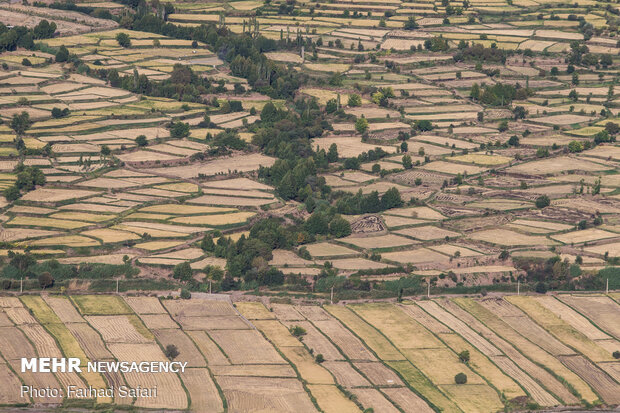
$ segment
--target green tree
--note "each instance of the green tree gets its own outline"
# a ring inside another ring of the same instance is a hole
[[[58,107],[54,107],[51,112],[52,118],[57,119],[65,117],[69,115],[70,113],[69,108],[61,109]]]
[[[3,190],[3,194],[7,201],[10,202],[14,201],[20,198],[21,197],[21,193],[18,187],[14,185],[12,185]]]
[[[571,153],[577,153],[583,151],[584,147],[583,148],[583,143],[579,141],[572,141],[568,144],[568,148]]]
[[[38,277],[38,281],[41,288],[44,289],[53,286],[54,282],[54,278],[52,276],[49,272],[42,272]]]
[[[548,148],[539,147],[537,150],[536,155],[539,158],[549,157],[549,152]]]
[[[356,94],[350,94],[348,100],[348,106],[352,107],[356,107],[361,106],[362,102],[360,95]]]
[[[171,360],[173,360],[177,357],[178,357],[180,353],[177,347],[173,344],[170,344],[166,346],[164,353],[167,358]]]
[[[307,331],[303,327],[295,325],[290,328],[290,331],[292,335],[299,338],[300,337],[307,334]]]
[[[200,246],[203,251],[213,252],[215,249],[215,244],[213,240],[213,238],[211,234],[206,234],[203,238],[201,242]]]
[[[362,116],[356,120],[355,127],[356,131],[361,134],[363,134],[368,128],[368,122],[366,118]]]
[[[479,87],[478,83],[474,83],[471,88],[470,91],[470,98],[474,100],[478,100],[480,97],[480,85]]]
[[[401,207],[404,203],[402,199],[399,191],[396,187],[392,187],[384,193],[384,194],[381,198],[381,207],[385,210],[393,208]]]
[[[170,130],[170,136],[175,139],[180,139],[188,137],[190,134],[190,129],[189,124],[180,121],[178,122],[174,122],[171,127]]]
[[[347,236],[351,234],[351,228],[350,224],[347,220],[337,214],[329,223],[329,231],[330,235],[335,236],[333,237],[339,238]]]
[[[147,139],[145,135],[138,135],[140,136],[136,137],[135,141],[138,146],[143,147],[147,145],[148,143]]]
[[[20,114],[14,113],[11,122],[9,126],[13,129],[18,136],[22,135],[29,129],[32,124],[30,117],[28,112],[22,111]]]
[[[411,169],[413,165],[412,162],[411,156],[406,154],[402,158],[402,164],[405,169]]]
[[[613,136],[618,134],[620,131],[620,127],[617,123],[613,122],[607,122],[605,125],[605,130],[606,130],[608,134]]]
[[[465,350],[459,353],[459,360],[463,363],[468,363],[470,360],[470,352],[467,350]]]
[[[461,372],[461,373],[456,374],[454,378],[456,384],[462,385],[467,383],[467,376],[466,374]]]
[[[433,126],[430,120],[416,120],[414,124],[416,129],[419,131],[429,131],[433,129]]]
[[[514,135],[509,138],[508,143],[510,146],[514,146],[515,147],[519,146],[520,140],[518,136],[516,135]]]
[[[414,30],[419,28],[419,24],[416,21],[414,17],[415,16],[409,16],[408,20],[404,23],[404,27],[403,25],[404,30]]]
[[[329,224],[327,218],[323,212],[319,211],[315,211],[306,221],[304,224],[305,229],[312,234],[328,234],[329,230]]]
[[[192,270],[190,264],[186,261],[184,262],[176,265],[173,270],[173,277],[174,279],[178,279],[184,281],[189,281],[192,277]]]
[[[574,89],[569,92],[568,96],[571,100],[576,101],[578,100],[579,96],[576,90]]]
[[[63,45],[61,45],[55,56],[55,61],[60,63],[68,61],[69,57],[69,52],[67,48]]]
[[[592,191],[592,195],[596,195],[600,194],[601,188],[601,177],[599,176],[596,180],[593,186]]]
[[[104,159],[111,155],[111,150],[109,146],[107,145],[102,145],[100,152],[101,155]]]
[[[337,162],[338,160],[338,149],[336,143],[332,143],[329,148],[327,154],[327,161],[330,163]]]
[[[521,119],[525,119],[525,118],[527,114],[527,110],[522,106],[516,106],[513,110],[514,119],[516,120]]]
[[[326,106],[326,112],[329,114],[336,112],[338,109],[338,104],[336,99],[331,99],[327,101]]]
[[[8,252],[9,264],[18,269],[19,273],[23,273],[27,271],[30,267],[36,264],[36,260],[29,252],[21,253],[16,253],[10,250]]]
[[[548,196],[546,195],[542,195],[536,199],[535,204],[537,208],[542,209],[550,205],[550,200]]]
[[[116,40],[120,46],[126,48],[131,46],[131,40],[128,34],[121,32],[116,35]]]

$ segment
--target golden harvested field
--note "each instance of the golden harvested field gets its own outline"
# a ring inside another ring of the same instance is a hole
[[[471,163],[484,166],[495,166],[507,164],[512,159],[504,156],[493,155],[473,154],[466,154],[468,155],[456,156],[449,159],[451,160],[466,163]]]
[[[191,225],[220,226],[243,223],[256,214],[252,212],[232,212],[234,213],[189,216],[187,217],[179,217],[169,220],[172,222]]]
[[[468,238],[504,246],[509,246],[514,245],[518,246],[522,245],[526,246],[537,245],[555,245],[555,242],[543,236],[537,236],[527,235],[505,229],[494,229],[490,230],[487,230],[476,232],[468,236]]]
[[[584,230],[571,232],[557,235],[552,235],[551,238],[564,243],[580,243],[594,241],[609,238],[616,237],[619,235],[614,233],[602,230],[593,228]]]
[[[469,175],[479,174],[480,173],[486,171],[486,169],[472,165],[466,165],[455,163],[440,161],[434,161],[423,166],[423,169],[438,172],[455,175],[460,173],[461,174],[465,173]]]
[[[391,234],[387,235],[384,235],[372,237],[349,237],[340,239],[340,242],[342,242],[353,245],[360,248],[370,249],[379,248],[390,248],[411,245],[415,243],[415,241],[396,235]]]
[[[313,410],[310,394],[324,411],[359,409],[335,384],[362,396],[357,399],[365,407],[395,405],[410,411],[431,411],[425,399],[449,412],[459,408],[466,412],[493,411],[501,408],[500,391],[509,398],[524,396],[523,387],[534,401],[542,405],[558,404],[552,393],[566,403],[578,402],[565,385],[541,367],[548,368],[575,388],[587,401],[597,399],[588,386],[592,386],[607,403],[615,403],[618,396],[606,364],[612,357],[599,342],[611,340],[588,319],[596,308],[611,322],[620,305],[605,296],[572,296],[563,294],[556,298],[510,297],[487,299],[447,299],[391,304],[332,305],[328,307],[271,305],[274,313],[257,303],[240,303],[239,309],[249,317],[260,308],[265,314],[252,320],[258,330],[247,329],[177,328],[144,326],[130,308],[138,308],[142,318],[167,316],[165,310],[178,319],[188,318],[221,320],[236,312],[230,302],[200,299],[160,301],[152,297],[126,297],[129,307],[117,296],[73,296],[73,300],[82,311],[104,313],[128,312],[121,315],[88,315],[83,319],[63,296],[25,296],[23,300],[38,318],[20,316],[20,301],[4,300],[1,314],[8,314],[7,323],[18,322],[21,327],[3,326],[0,352],[9,362],[36,350],[39,354],[58,356],[61,348],[64,353],[105,360],[113,356],[120,360],[164,360],[160,346],[175,344],[180,351],[179,359],[191,365],[180,375],[129,373],[120,378],[130,384],[149,383],[175,393],[136,403],[137,407],[177,409],[188,403],[180,383],[188,389],[192,402],[220,409],[223,403],[214,384],[219,386],[228,405],[246,409],[261,403]],[[304,326],[308,334],[301,341],[293,336],[287,327]],[[454,371],[467,373],[468,383],[460,386],[453,382]],[[466,365],[458,361],[458,351],[469,350],[471,361]],[[322,365],[316,362],[306,346],[328,358]],[[613,322],[602,323],[599,316],[595,322],[614,336]],[[42,384],[42,378],[26,374],[19,377],[29,382]],[[58,378],[65,383],[78,383],[78,376],[65,375]],[[106,303],[93,310],[92,297],[96,297]],[[290,366],[307,382],[308,394]],[[100,378],[87,376],[88,383],[95,384]],[[277,392],[267,392],[275,383],[279,383]],[[9,393],[0,391],[4,400],[11,400]],[[61,343],[59,349],[46,329]],[[214,376],[210,376],[205,367],[208,363]],[[582,316],[566,304],[586,313]],[[282,406],[278,411],[296,411]],[[567,345],[577,351],[562,350]]]
[[[604,165],[571,157],[564,156],[562,157],[554,158],[534,161],[529,163],[513,166],[507,169],[509,171],[515,173],[521,173],[531,175],[545,175],[571,171],[587,171],[594,172],[606,170],[611,168]]]

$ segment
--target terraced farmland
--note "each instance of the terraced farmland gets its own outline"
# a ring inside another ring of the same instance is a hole
[[[3,331],[1,352],[6,380],[0,392],[3,404],[74,404],[75,399],[15,399],[19,384],[75,385],[101,387],[126,383],[130,387],[158,386],[158,397],[131,399],[126,398],[82,400],[86,407],[109,403],[149,408],[247,412],[266,407],[283,411],[360,411],[371,408],[382,411],[427,412],[439,411],[470,412],[497,412],[505,407],[518,410],[532,407],[577,406],[586,403],[612,406],[620,403],[618,396],[618,362],[611,356],[620,346],[613,333],[614,323],[602,327],[587,315],[579,315],[579,302],[592,299],[606,304],[609,312],[620,311],[618,304],[604,295],[562,295],[544,297],[526,296],[444,299],[394,303],[312,306],[250,301],[230,302],[227,298],[178,300],[145,296],[32,295],[0,298],[0,315]],[[154,361],[165,360],[164,350],[172,344],[179,351],[174,360],[188,363],[183,373],[56,374],[42,375],[21,373],[17,355],[37,354],[51,357],[70,356],[83,360]],[[459,372],[467,375],[466,384],[456,384],[453,377]],[[532,327],[514,324],[515,319],[527,317]],[[548,340],[531,341],[548,333]],[[537,328],[540,332],[536,337],[528,334]]]
[[[489,412],[561,407],[607,407],[620,405],[619,318],[620,258],[619,98],[620,10],[614,2],[587,0],[565,3],[532,0],[352,1],[210,1],[47,1],[0,6],[0,330],[0,406],[101,408],[246,412],[262,411]],[[82,360],[162,361],[172,357],[189,365],[182,374],[29,374],[17,369],[20,357],[78,357]],[[15,395],[21,382],[35,386],[158,386],[158,397],[129,399],[116,396],[80,401],[53,396],[27,399]]]

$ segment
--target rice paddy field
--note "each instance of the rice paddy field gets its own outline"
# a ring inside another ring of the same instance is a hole
[[[158,387],[157,397],[129,399],[119,397],[79,400],[85,408],[107,405],[141,408],[222,412],[226,410],[244,412],[272,406],[283,412],[344,410],[355,413],[369,409],[399,412],[489,412],[535,405],[545,408],[586,404],[618,405],[617,363],[611,355],[618,347],[617,316],[620,308],[613,296],[573,294],[548,296],[514,295],[490,298],[439,298],[431,300],[341,305],[300,305],[241,300],[193,298],[188,300],[144,295],[48,295],[42,296],[0,297],[0,310],[3,333],[0,338],[5,380],[0,395],[5,405],[28,404],[69,406],[79,401],[71,398],[16,398],[21,381],[26,385],[137,386],[147,382]],[[174,360],[187,364],[183,372],[146,375],[142,373],[36,375],[21,373],[18,358],[29,352],[50,357],[69,356],[87,360],[165,361],[164,349],[172,345],[179,351]],[[455,373],[465,373],[468,382],[459,385],[454,382]]]

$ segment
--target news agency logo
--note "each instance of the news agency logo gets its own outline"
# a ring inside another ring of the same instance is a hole
[[[149,361],[138,362],[116,361],[89,361],[86,365],[87,372],[104,373],[110,372],[133,373],[183,373],[188,363],[187,362]],[[46,373],[82,373],[81,360],[78,358],[21,358],[21,372]]]
[[[74,372],[81,373],[82,369],[80,368],[81,360],[77,358],[21,358],[21,372],[24,373],[28,371],[35,373],[39,372],[42,373],[47,373],[51,372],[56,373],[60,372],[63,373],[69,372],[70,373]]]

